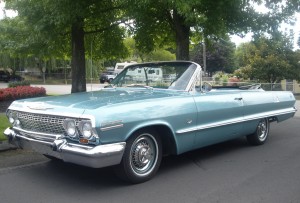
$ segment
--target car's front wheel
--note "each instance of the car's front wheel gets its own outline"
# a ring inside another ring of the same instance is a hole
[[[261,119],[258,124],[256,130],[253,134],[247,136],[247,140],[250,144],[255,145],[261,145],[265,143],[269,135],[269,129],[270,127],[269,120],[266,118],[262,119]]]
[[[160,138],[157,133],[153,130],[142,130],[137,132],[132,136],[129,139],[126,145],[126,147],[121,163],[115,167],[115,171],[118,176],[124,180],[133,183],[139,183],[144,182],[152,178],[156,173],[160,165],[162,157],[162,146]]]

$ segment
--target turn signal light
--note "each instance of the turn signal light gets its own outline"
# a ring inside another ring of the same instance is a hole
[[[80,138],[79,141],[80,143],[87,144],[89,143],[89,140],[85,138]]]

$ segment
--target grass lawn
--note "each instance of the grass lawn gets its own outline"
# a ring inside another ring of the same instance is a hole
[[[1,114],[0,117],[0,141],[6,140],[6,138],[3,133],[6,128],[10,126],[10,124],[6,116],[7,115]]]

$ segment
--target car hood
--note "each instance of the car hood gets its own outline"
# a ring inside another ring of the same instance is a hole
[[[98,91],[88,92],[68,94],[69,95],[52,96],[20,100],[13,102],[9,109],[20,109],[28,111],[45,111],[50,112],[52,111],[71,112],[75,114],[83,113],[85,109],[90,110],[100,108],[106,106],[119,104],[129,102],[140,102],[144,100],[164,98],[165,97],[171,97],[180,95],[188,93],[182,92],[168,90],[146,89],[132,88],[109,88]]]

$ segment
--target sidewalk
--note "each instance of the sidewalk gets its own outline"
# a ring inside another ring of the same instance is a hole
[[[296,117],[300,118],[300,100],[296,100],[296,105],[295,105],[297,110],[294,117]]]
[[[0,153],[4,151],[12,150],[17,149],[17,147],[8,143],[8,141],[0,141]]]

